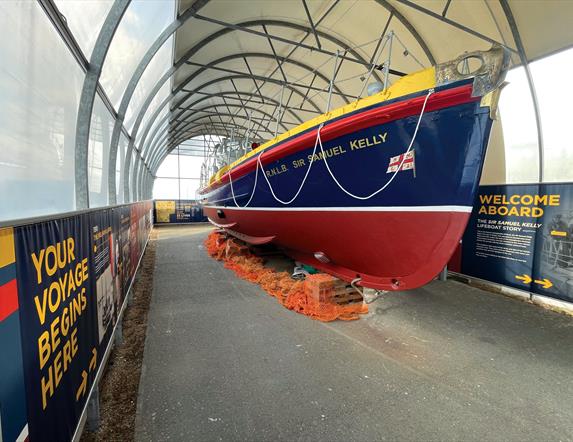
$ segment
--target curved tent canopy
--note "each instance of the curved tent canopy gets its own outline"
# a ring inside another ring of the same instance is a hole
[[[507,47],[512,55],[512,66],[526,65],[531,61],[569,47],[573,42],[573,28],[569,23],[573,13],[573,2],[504,0],[366,0],[356,1],[334,0],[179,0],[178,16],[157,39],[140,65],[139,78],[134,74],[127,86],[133,89],[163,43],[174,37],[173,64],[153,88],[149,88],[140,108],[130,117],[133,122],[130,146],[126,155],[126,165],[136,169],[136,173],[125,179],[124,191],[128,196],[130,187],[138,192],[138,196],[150,196],[149,178],[154,175],[163,158],[179,143],[199,133],[212,132],[244,136],[248,133],[259,139],[270,139],[277,131],[282,132],[327,110],[329,81],[335,77],[330,109],[341,106],[363,96],[368,82],[385,80],[384,64],[391,54],[389,81],[423,68],[453,59],[465,52],[488,49],[494,42]],[[110,203],[114,202],[116,183],[110,173]],[[169,85],[170,94],[159,100],[158,93]],[[533,103],[538,115],[534,86],[530,80]],[[540,164],[542,162],[542,135],[539,129]],[[117,134],[124,118],[120,110]],[[130,166],[134,149],[139,155]],[[112,159],[118,148],[111,143]],[[122,98],[127,104],[131,98],[131,93]]]
[[[564,2],[484,1],[449,0],[411,1],[406,0],[345,2],[341,1],[248,1],[232,2],[211,0],[198,9],[196,1],[182,0],[179,5],[180,14],[195,6],[197,14],[176,32],[175,59],[180,61],[189,49],[204,40],[204,46],[175,73],[174,87],[194,78],[174,97],[175,101],[184,99],[178,119],[194,113],[193,103],[199,100],[221,111],[222,121],[231,124],[228,107],[238,103],[246,108],[254,100],[258,109],[267,114],[278,115],[277,104],[281,95],[288,112],[298,114],[296,121],[312,118],[313,114],[305,109],[311,106],[308,98],[325,110],[326,89],[334,71],[334,53],[340,51],[349,58],[340,58],[336,84],[338,91],[332,98],[332,107],[340,106],[356,97],[362,88],[361,78],[366,77],[370,63],[382,64],[387,56],[387,47],[375,61],[373,56],[383,31],[394,31],[396,35],[390,68],[399,72],[408,73],[433,64],[450,60],[467,51],[487,49],[495,41],[511,49],[513,65],[522,63],[520,48],[525,60],[530,61],[569,46],[573,40],[573,28],[566,22],[573,14],[573,3]],[[247,73],[252,78],[227,79],[199,89],[206,80],[225,77],[226,73]],[[269,124],[269,131],[256,131],[261,137],[271,137],[273,124]],[[172,124],[170,140],[178,140],[178,128]],[[290,85],[303,94],[283,89],[281,82]],[[229,31],[210,40],[221,28]],[[222,93],[230,90],[236,92],[234,97]],[[211,66],[216,59],[224,61]]]

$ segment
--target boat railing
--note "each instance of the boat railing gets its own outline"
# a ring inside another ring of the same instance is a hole
[[[326,105],[323,113],[330,112],[334,95],[350,96],[359,101],[365,93],[372,95],[386,90],[391,86],[390,75],[397,73],[391,69],[392,60],[401,55],[410,59],[422,69],[427,67],[414,55],[393,30],[388,30],[376,39],[335,52],[312,70],[295,79],[282,81],[282,87],[273,95],[259,105],[258,110],[273,100],[277,104],[270,120],[266,126],[259,125],[266,132],[276,137],[283,118],[289,109],[290,97],[286,98],[286,89],[291,84],[302,84],[306,80],[311,80],[301,106],[306,102],[313,103],[316,97],[325,98]],[[436,85],[440,85],[461,79],[475,77],[474,84],[475,92],[483,94],[498,87],[503,81],[509,60],[509,53],[505,47],[497,45],[488,51],[477,51],[463,54],[453,61],[436,65]],[[251,110],[243,128],[232,128],[230,137],[208,149],[209,154],[205,160],[206,164],[205,175],[201,180],[202,187],[207,184],[211,176],[223,167],[232,163],[251,150],[252,135],[257,136]],[[343,78],[338,76],[342,63],[348,58],[346,54],[359,50],[365,51],[369,45],[374,46],[370,61],[360,73]],[[317,74],[327,65],[333,62],[332,74],[327,84],[323,88],[311,87]],[[343,95],[338,87],[347,82],[357,83],[360,89],[357,95]],[[471,63],[477,59],[481,65],[474,70]],[[237,131],[242,132],[242,137],[237,137]],[[376,82],[369,82],[374,75]]]

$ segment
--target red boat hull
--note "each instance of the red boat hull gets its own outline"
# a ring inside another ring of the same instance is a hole
[[[456,207],[449,211],[447,207],[410,210],[404,209],[361,210],[356,208],[352,210],[289,210],[224,208],[224,220],[216,208],[205,207],[204,212],[214,224],[234,225],[225,229],[228,233],[253,244],[266,242],[268,237],[291,257],[349,282],[361,277],[360,285],[382,290],[407,290],[422,286],[437,275],[453,253],[466,226],[471,208]],[[331,262],[325,263],[318,261],[313,255],[321,251]]]

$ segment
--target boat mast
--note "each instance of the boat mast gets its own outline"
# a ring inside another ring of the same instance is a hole
[[[276,138],[278,132],[278,128],[280,123],[281,117],[282,108],[284,91],[285,84],[284,81],[281,88],[281,92],[279,106],[276,122],[274,134],[274,138]]]
[[[390,31],[388,38],[389,43],[388,56],[387,60],[385,64],[384,90],[388,89],[389,83],[389,77],[391,60],[392,52],[392,46],[394,34],[394,31]]]

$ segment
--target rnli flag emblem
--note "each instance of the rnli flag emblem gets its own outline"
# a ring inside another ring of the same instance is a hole
[[[413,170],[415,174],[415,154],[413,150],[397,156],[395,156],[390,158],[389,163],[387,170],[387,173],[392,173],[398,171],[409,170]]]

